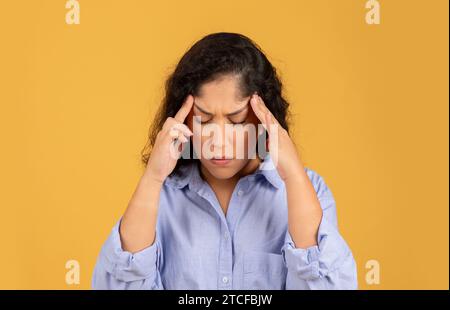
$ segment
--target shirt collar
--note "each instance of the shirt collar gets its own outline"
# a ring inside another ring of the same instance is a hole
[[[185,165],[180,166],[178,173],[172,175],[167,178],[165,182],[170,185],[179,189],[184,188],[188,183],[191,189],[198,190],[203,182],[204,182],[200,175],[198,164],[200,162],[197,160]],[[260,164],[258,168],[253,174],[249,175],[249,177],[261,175],[274,187],[278,189],[283,185],[283,182],[279,175],[277,170],[269,154],[266,155]]]

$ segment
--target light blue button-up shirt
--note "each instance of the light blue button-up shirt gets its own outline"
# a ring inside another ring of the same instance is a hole
[[[288,231],[288,214],[286,189],[268,154],[257,171],[240,179],[234,190],[225,216],[212,189],[202,178],[199,172],[198,161],[187,166],[181,166],[181,175],[168,177],[162,186],[157,222],[155,243],[135,254],[122,250],[119,232],[120,219],[116,224],[102,248],[93,273],[92,285],[94,289],[317,289],[357,289],[356,265],[350,249],[338,231],[334,197],[321,176],[309,168],[304,168],[314,187],[323,210],[323,215],[319,228],[317,245],[306,249],[296,248]]]

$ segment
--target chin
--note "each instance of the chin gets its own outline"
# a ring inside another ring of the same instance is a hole
[[[202,162],[203,165],[213,177],[224,180],[232,178],[234,176],[239,172],[242,167],[240,167],[238,162],[234,162],[235,160],[228,165],[224,166],[218,166],[212,163],[207,160],[203,161],[205,162]]]

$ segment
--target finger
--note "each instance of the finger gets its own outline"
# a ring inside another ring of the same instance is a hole
[[[180,142],[184,143],[188,142],[188,139],[181,131],[178,136],[179,137],[177,137]]]
[[[270,117],[271,115],[272,122],[279,124],[278,123],[278,122],[271,112],[270,111],[265,104],[264,100],[260,97],[261,96],[256,95],[257,100],[260,107],[265,113],[269,113]]]
[[[265,119],[266,125],[270,126],[271,124],[270,117],[269,113],[265,113]]]
[[[181,107],[174,117],[178,122],[183,123],[190,111],[193,105],[193,103],[194,99],[192,95],[189,94]]]
[[[182,133],[182,132],[174,128],[171,128],[170,132],[169,130],[169,135],[171,139],[175,139],[179,137],[180,133]]]
[[[171,156],[175,157],[174,158],[174,159],[178,159],[179,158],[182,151],[182,143],[178,139],[174,139],[171,145]]]
[[[191,130],[184,124],[178,123],[173,123],[169,131],[169,133],[171,137],[175,137],[178,136],[179,132],[181,132],[185,135],[188,136],[192,136],[193,134]]]
[[[266,123],[265,114],[263,110],[262,110],[257,98],[256,95],[253,95],[250,101],[251,106],[255,114],[259,120],[263,125],[266,130]]]
[[[276,130],[277,126],[277,123],[274,122],[274,119],[270,112],[266,112],[265,115],[266,124],[269,129],[268,128],[268,132],[269,136],[272,136]]]

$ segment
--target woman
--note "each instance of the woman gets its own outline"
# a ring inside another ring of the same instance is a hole
[[[231,33],[216,33],[205,37],[192,46],[181,59],[166,84],[166,94],[143,155],[146,168],[123,216],[114,227],[99,256],[93,275],[92,287],[99,289],[357,289],[355,262],[351,251],[338,231],[335,204],[332,194],[320,175],[303,165],[288,132],[287,117],[288,102],[282,97],[282,86],[275,69],[255,43],[243,35]]]

